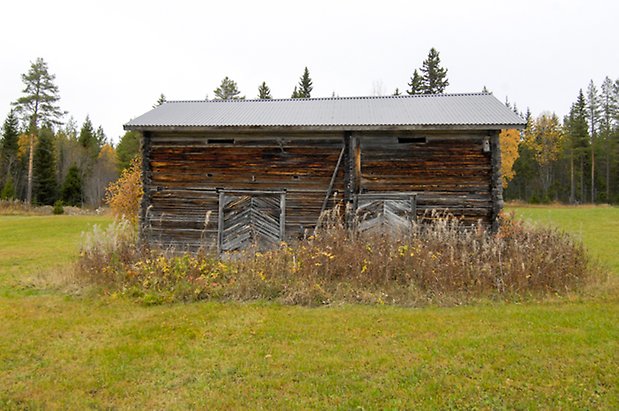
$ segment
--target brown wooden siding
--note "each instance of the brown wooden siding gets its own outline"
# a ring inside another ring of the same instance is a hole
[[[494,186],[496,165],[491,162],[492,151],[484,151],[484,142],[490,135],[477,132],[432,132],[422,135],[404,132],[384,132],[377,133],[366,132],[298,133],[293,134],[279,133],[157,133],[146,134],[144,147],[145,189],[142,217],[142,238],[147,242],[184,249],[215,248],[217,244],[219,197],[218,189],[235,190],[285,190],[285,237],[298,237],[315,226],[337,162],[343,148],[345,155],[332,186],[338,200],[352,200],[354,194],[361,192],[415,192],[418,218],[431,209],[445,210],[471,223],[480,221],[490,225],[495,217],[500,194]],[[335,203],[331,199],[326,206],[330,209]]]
[[[214,247],[218,228],[218,189],[267,190],[273,189],[286,190],[286,219],[285,232],[288,237],[299,237],[306,230],[313,229],[318,219],[322,205],[343,144],[343,133],[328,136],[310,136],[276,139],[261,135],[259,140],[249,139],[245,136],[223,135],[195,136],[153,135],[150,147],[151,186],[146,188],[151,196],[146,235],[158,244],[195,248],[200,246]],[[344,170],[340,167],[333,189],[339,193],[343,192]],[[334,206],[331,199],[327,206]]]
[[[480,220],[484,223],[490,223],[492,206],[491,189],[491,178],[492,172],[490,152],[483,152],[483,142],[486,136],[473,134],[449,135],[444,136],[432,134],[421,137],[426,142],[412,142],[382,133],[358,136],[361,149],[360,183],[362,192],[408,191],[417,193],[417,211],[419,218],[432,209],[436,209],[450,213],[462,218],[466,223],[475,223]]]

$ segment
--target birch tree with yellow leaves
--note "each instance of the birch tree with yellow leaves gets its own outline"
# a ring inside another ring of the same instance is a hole
[[[549,198],[549,191],[554,179],[553,170],[553,165],[561,156],[564,143],[564,133],[557,114],[545,112],[531,122],[531,126],[525,130],[524,139],[522,143],[532,153],[538,168],[538,173],[539,181],[543,196]]]
[[[519,147],[521,136],[519,130],[513,129],[501,130],[499,138],[501,153],[501,168],[502,184],[504,189],[508,187],[509,182],[514,178],[515,174],[513,166],[519,155],[518,147]]]

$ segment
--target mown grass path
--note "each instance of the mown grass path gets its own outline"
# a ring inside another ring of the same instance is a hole
[[[66,409],[99,408],[180,409],[193,408],[340,409],[472,408],[490,409],[537,408],[569,409],[574,408],[619,409],[619,297],[613,296],[556,299],[541,303],[512,304],[490,303],[464,307],[412,309],[380,306],[290,307],[267,303],[202,303],[144,307],[123,299],[68,296],[60,292],[28,293],[20,288],[20,277],[75,258],[80,231],[107,219],[96,217],[0,217],[0,283],[5,291],[0,297],[0,408],[33,408]]]

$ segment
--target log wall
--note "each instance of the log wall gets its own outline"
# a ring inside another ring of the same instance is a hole
[[[360,188],[360,192],[408,191],[417,193],[417,211],[419,218],[433,209],[445,211],[460,217],[467,223],[472,224],[480,220],[485,224],[490,224],[493,217],[492,179],[493,171],[491,159],[492,150],[490,146],[484,147],[484,141],[490,143],[490,137],[486,134],[469,133],[445,134],[405,135],[395,136],[382,133],[367,133],[356,136],[360,143]]]
[[[344,155],[332,186],[332,195],[327,204],[328,209],[343,201],[352,202],[354,194],[397,191],[417,193],[417,215],[421,216],[430,209],[446,210],[472,223],[480,220],[487,224],[493,224],[502,194],[494,185],[497,164],[491,161],[495,148],[494,133],[466,132],[432,132],[423,134],[408,132],[337,132],[262,133],[189,133],[157,132],[145,133],[143,141],[145,198],[142,204],[141,225],[141,239],[148,243],[175,247],[179,249],[216,248],[219,220],[220,190],[285,190],[285,238],[299,237],[315,227],[339,157],[344,149]],[[485,141],[493,143],[487,151],[484,146]]]
[[[144,224],[143,235],[148,241],[167,246],[194,249],[198,247],[215,248],[219,217],[219,200],[218,189],[233,190],[286,190],[286,212],[285,232],[287,237],[299,237],[315,227],[343,145],[342,133],[296,136],[281,135],[276,137],[271,135],[248,136],[238,135],[180,135],[159,133],[152,135],[150,143],[150,160],[148,165],[152,171],[152,177],[145,188],[145,192],[150,198],[148,215]],[[344,170],[341,166],[333,183],[333,194],[327,203],[327,208],[332,208],[343,192]]]

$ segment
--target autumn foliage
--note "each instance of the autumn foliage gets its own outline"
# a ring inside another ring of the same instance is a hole
[[[123,170],[120,177],[117,181],[113,182],[107,187],[105,199],[116,218],[125,218],[135,226],[137,223],[141,199],[143,195],[143,189],[141,179],[141,158],[135,158],[127,169]]]
[[[513,129],[507,129],[505,130],[501,130],[499,137],[501,153],[501,172],[503,188],[506,188],[509,182],[514,178],[515,174],[513,166],[519,155],[518,147],[520,142],[520,134],[519,130]]]

